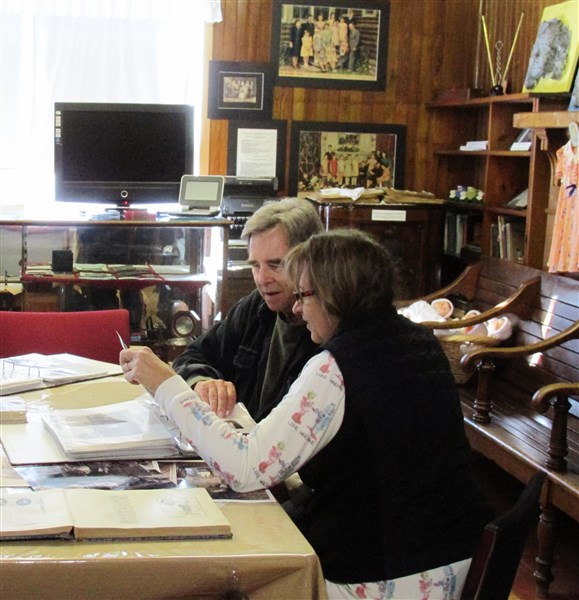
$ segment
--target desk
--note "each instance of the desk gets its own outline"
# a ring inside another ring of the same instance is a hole
[[[320,565],[313,549],[277,503],[250,504],[228,503],[221,508],[232,524],[233,540],[129,541],[104,543],[55,541],[5,542],[0,544],[0,597],[4,600],[61,600],[65,598],[76,600],[138,599],[142,600],[188,598],[224,597],[227,591],[240,591],[255,599],[323,599],[327,597]],[[48,404],[66,406],[76,398],[77,406],[95,404],[93,381],[23,394],[31,408]],[[128,399],[143,391],[137,386],[132,386],[120,378],[107,378],[108,389],[114,388],[116,393],[107,397],[106,402]]]

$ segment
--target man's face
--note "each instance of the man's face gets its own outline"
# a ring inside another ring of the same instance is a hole
[[[283,261],[289,249],[285,236],[278,226],[268,231],[252,234],[249,241],[248,249],[249,257],[248,262],[251,267],[254,280],[257,288],[270,310],[290,315],[294,300],[292,293],[289,289],[283,266]]]

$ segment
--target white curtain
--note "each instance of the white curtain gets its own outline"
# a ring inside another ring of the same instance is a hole
[[[0,211],[13,204],[46,206],[53,202],[53,102],[113,102],[194,104],[196,113],[195,132],[196,139],[195,156],[198,161],[203,84],[204,25],[221,20],[220,0],[0,0]]]

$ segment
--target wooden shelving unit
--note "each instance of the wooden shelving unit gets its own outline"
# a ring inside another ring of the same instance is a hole
[[[496,246],[494,238],[501,220],[519,221],[524,227],[525,235],[523,263],[536,268],[542,268],[550,184],[550,158],[543,152],[544,140],[535,129],[530,150],[521,152],[511,151],[510,147],[520,133],[521,128],[532,127],[526,123],[539,123],[542,115],[555,114],[568,105],[568,97],[548,97],[521,93],[459,101],[435,102],[428,105],[432,115],[430,137],[436,161],[436,169],[431,191],[439,197],[448,197],[450,191],[460,185],[471,186],[484,191],[483,205],[476,206],[468,203],[453,203],[448,205],[447,212],[463,215],[460,219],[474,222],[476,226],[466,230],[476,232],[477,240],[465,240],[470,245],[478,243],[483,254],[493,256]],[[460,146],[471,140],[488,140],[487,150],[472,152],[458,150]],[[519,210],[506,205],[524,189],[528,189],[527,207]]]

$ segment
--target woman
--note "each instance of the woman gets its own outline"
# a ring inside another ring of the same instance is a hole
[[[296,19],[292,28],[290,36],[290,40],[289,45],[291,50],[292,66],[294,68],[299,68],[299,60],[301,53],[301,40],[302,34],[301,30],[302,24],[300,20]]]
[[[244,491],[273,486],[299,470],[302,480],[313,490],[307,511],[299,525],[320,558],[330,598],[419,598],[429,591],[428,598],[458,598],[477,538],[491,517],[466,469],[469,451],[455,387],[445,355],[432,332],[397,314],[392,304],[392,266],[387,251],[372,238],[356,230],[339,230],[315,235],[290,251],[285,261],[288,275],[296,290],[293,312],[305,320],[313,341],[322,344],[322,351],[308,362],[284,399],[247,437],[238,433],[208,409],[173,371],[146,348],[122,351],[120,357],[127,379],[150,388],[162,408],[215,471],[235,490]]]

